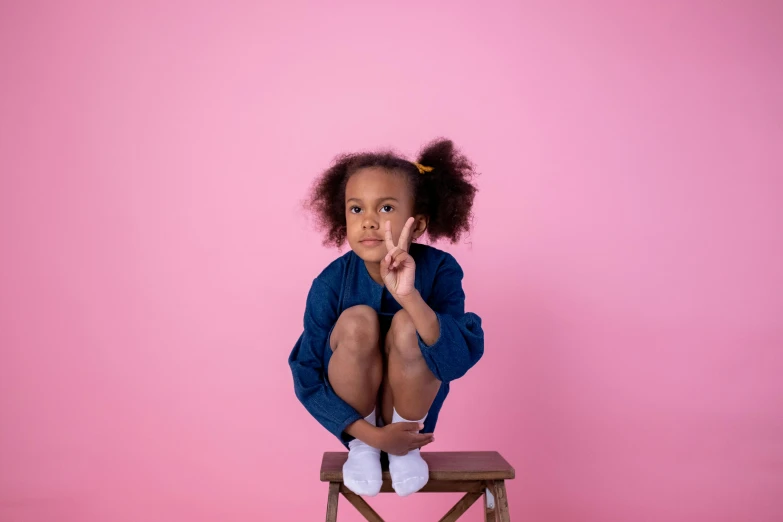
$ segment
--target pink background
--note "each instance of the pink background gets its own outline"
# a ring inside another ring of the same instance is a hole
[[[466,270],[467,307],[484,317],[487,354],[478,366],[452,388],[432,450],[499,450],[518,469],[509,486],[512,518],[533,521],[779,521],[783,515],[783,180],[783,9],[780,2],[523,2],[480,6],[480,2],[339,3],[249,2],[232,6],[191,2],[100,6],[98,2],[4,2],[0,8],[0,464],[0,522],[155,522],[317,520],[323,517],[327,487],[317,479],[321,453],[341,447],[296,401],[286,359],[300,331],[305,294],[313,277],[339,252],[326,250],[299,205],[312,179],[340,151],[390,145],[409,155],[434,136],[449,135],[480,166],[475,232],[467,243],[450,247]],[[370,500],[390,520],[437,520],[457,495],[384,496]],[[344,500],[340,520],[360,519]],[[465,519],[481,517],[475,506]]]

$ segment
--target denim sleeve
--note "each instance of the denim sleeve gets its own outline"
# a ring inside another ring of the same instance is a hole
[[[420,349],[429,368],[440,381],[449,382],[460,378],[480,360],[484,351],[484,336],[480,316],[464,310],[465,295],[462,286],[463,271],[453,256],[447,255],[445,260],[436,273],[432,293],[428,300],[429,305],[435,313],[439,322],[440,334],[435,343],[429,346],[418,336]]]
[[[295,344],[288,361],[293,375],[295,394],[308,412],[324,427],[345,444],[350,437],[343,431],[352,423],[362,418],[357,411],[338,396],[327,382],[326,368],[324,366],[324,350],[329,349],[329,335],[338,318],[337,302],[338,298],[334,291],[320,279],[315,279],[312,285],[307,298],[304,316],[304,330]]]

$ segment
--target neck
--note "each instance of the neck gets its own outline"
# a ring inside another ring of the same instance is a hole
[[[380,263],[377,263],[365,261],[365,264],[368,272],[372,279],[377,283],[383,285],[383,280],[380,273]]]

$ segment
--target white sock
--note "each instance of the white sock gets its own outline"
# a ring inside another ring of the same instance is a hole
[[[367,496],[374,496],[379,493],[382,483],[382,473],[380,459],[380,450],[372,447],[357,438],[349,442],[349,451],[348,458],[343,467],[343,480],[346,487],[358,495]],[[364,419],[375,427],[376,421],[376,412],[374,411]]]
[[[389,455],[389,471],[391,476],[393,488],[398,495],[403,497],[419,491],[428,482],[429,474],[429,470],[426,461],[421,457],[419,448],[409,451],[407,455],[401,456]],[[403,418],[394,409],[392,423],[403,422],[423,422],[426,418],[426,416],[418,421],[410,421]]]

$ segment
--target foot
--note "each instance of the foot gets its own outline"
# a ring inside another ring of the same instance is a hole
[[[350,442],[348,458],[343,467],[343,481],[346,487],[356,494],[362,496],[374,496],[379,493],[382,483],[382,473],[380,459],[380,450],[372,447],[356,439]]]
[[[416,449],[403,456],[399,456],[389,455],[389,471],[391,476],[393,488],[398,495],[404,497],[416,492],[420,490],[428,482],[429,474],[429,470],[426,461],[421,457],[419,449]]]

